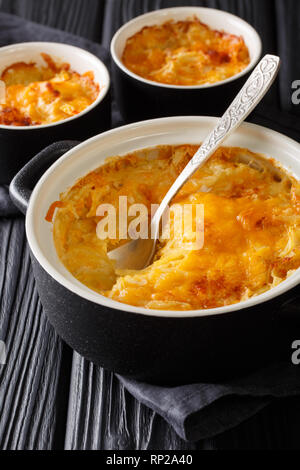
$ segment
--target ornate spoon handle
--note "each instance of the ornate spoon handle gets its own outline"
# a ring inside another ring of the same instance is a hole
[[[151,223],[156,225],[159,221],[166,207],[187,180],[198,168],[204,164],[207,160],[230,134],[241,124],[257,105],[267,92],[274,81],[278,72],[280,64],[280,57],[272,55],[265,55],[256,67],[243,87],[219,121],[217,125],[204,141],[194,156],[184,169],[165,196],[154,216]]]

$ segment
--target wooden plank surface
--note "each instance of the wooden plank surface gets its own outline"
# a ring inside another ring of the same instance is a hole
[[[9,13],[17,15],[35,22],[63,30],[99,42],[101,41],[103,19],[105,4],[105,0],[0,0],[0,10]]]
[[[21,217],[14,219],[0,219],[0,282],[1,294],[0,339],[7,342],[7,366],[0,366],[0,449],[47,449],[54,448],[85,449],[190,449],[289,448],[300,447],[297,428],[300,421],[300,399],[281,400],[248,421],[216,438],[193,444],[184,443],[160,417],[130,396],[111,373],[89,363],[76,354],[63,344],[45,318],[36,291],[25,240],[23,221]],[[298,0],[216,0],[199,1],[187,0],[0,0],[0,11],[10,12],[35,21],[65,30],[109,45],[112,34],[120,25],[134,16],[156,8],[188,4],[216,7],[235,13],[249,21],[262,34],[265,52],[279,52],[289,59],[283,63],[289,80],[280,79],[277,86],[268,97],[269,102],[299,114],[299,109],[291,108],[290,95],[290,80],[300,78],[299,61],[295,61],[294,40],[299,40],[299,22],[300,4]]]
[[[0,449],[42,449],[61,448],[64,443],[65,427],[72,354],[63,344],[45,318],[37,293],[29,259],[29,254],[24,234],[24,218],[9,219],[0,219],[0,280],[1,284],[0,339],[5,341],[7,349],[7,364],[0,367]]]

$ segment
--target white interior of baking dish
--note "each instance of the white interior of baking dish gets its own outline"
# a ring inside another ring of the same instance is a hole
[[[77,179],[100,166],[108,156],[124,155],[132,151],[152,147],[157,145],[198,144],[203,140],[216,124],[218,118],[208,117],[172,117],[140,122],[112,130],[91,138],[68,152],[52,165],[42,177],[32,193],[26,219],[26,231],[31,250],[45,270],[60,283],[80,296],[96,303],[123,310],[150,315],[170,317],[177,316],[198,316],[224,313],[245,308],[270,299],[286,291],[299,283],[300,275],[300,269],[279,285],[263,294],[234,305],[206,310],[184,311],[171,311],[151,310],[123,304],[104,297],[88,288],[73,277],[66,269],[57,256],[52,237],[52,224],[45,221],[45,216],[51,203],[59,199],[59,195],[69,187],[73,185]],[[276,159],[292,175],[300,180],[300,144],[278,133],[256,125],[244,123],[236,132],[225,141],[224,146],[236,146],[243,147]]]

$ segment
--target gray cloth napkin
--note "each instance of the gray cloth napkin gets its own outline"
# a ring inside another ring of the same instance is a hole
[[[202,383],[182,385],[168,388],[149,384],[139,383],[128,378],[119,376],[120,380],[129,392],[137,399],[160,414],[172,426],[179,436],[188,441],[195,441],[212,437],[236,426],[252,416],[276,399],[300,395],[300,367],[291,363],[272,364],[268,367],[246,376],[224,383]],[[250,121],[283,133],[300,142],[300,124],[299,117],[266,106],[262,103],[250,117]],[[299,329],[294,332],[296,338],[300,333]],[[300,311],[300,293],[299,295],[299,313]]]

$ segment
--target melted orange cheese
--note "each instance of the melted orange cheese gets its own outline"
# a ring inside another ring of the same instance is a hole
[[[242,71],[250,62],[248,49],[242,37],[211,29],[196,18],[177,22],[170,21],[160,25],[145,27],[127,40],[122,58],[123,63],[129,70],[146,79],[167,84],[190,86],[214,83],[224,80]]]
[[[281,282],[300,266],[300,184],[275,166],[273,162],[242,148],[220,148],[203,167],[197,171],[183,187],[174,200],[174,204],[204,204],[204,244],[202,248],[190,250],[176,234],[175,223],[172,229],[173,236],[169,240],[160,239],[153,264],[141,271],[116,271],[112,262],[107,256],[107,251],[120,245],[118,235],[113,240],[100,240],[96,234],[97,224],[101,218],[96,215],[97,207],[104,203],[110,203],[118,209],[119,196],[128,196],[128,204],[143,203],[150,210],[151,204],[158,204],[181,171],[195,153],[197,146],[182,145],[178,146],[163,146],[109,159],[106,164],[82,178],[71,188],[61,195],[59,203],[53,203],[48,215],[48,220],[52,219],[54,210],[58,207],[54,222],[54,240],[57,252],[63,264],[80,281],[92,289],[112,299],[132,305],[155,309],[184,310],[218,307],[235,303],[266,291]]]
[[[6,93],[5,104],[0,105],[0,124],[8,125],[25,126],[44,124],[48,124],[66,119],[79,113],[85,109],[96,100],[99,93],[99,85],[94,82],[94,77],[93,72],[88,72],[82,75],[70,69],[70,65],[66,63],[59,65],[54,62],[51,57],[46,54],[41,54],[48,65],[44,67],[40,67],[33,63],[28,63],[19,62],[11,65],[2,72],[1,79],[5,84],[6,88]]]

